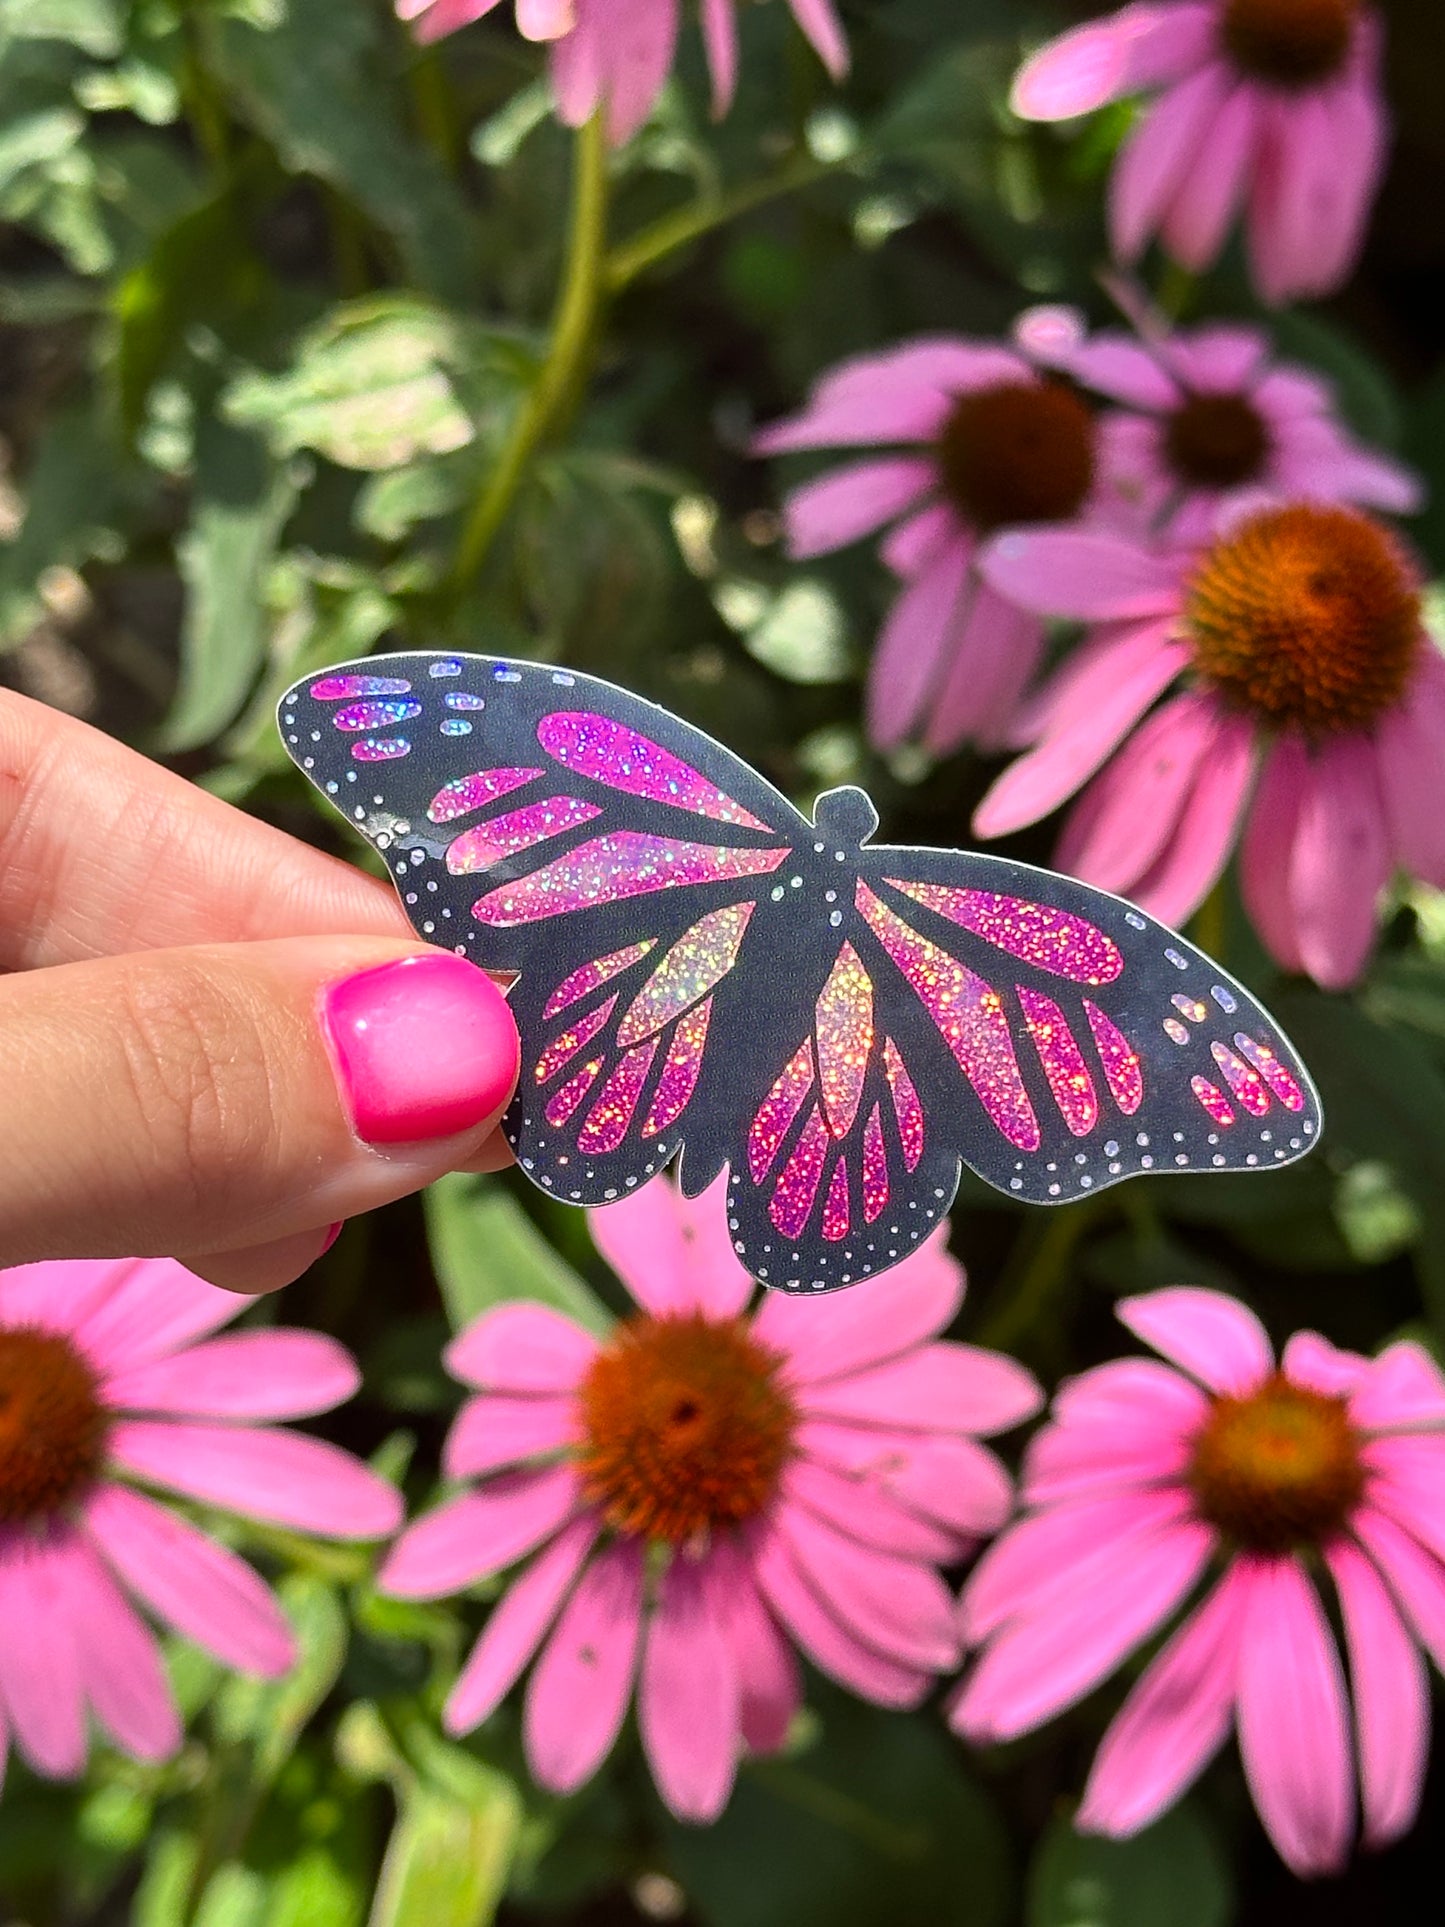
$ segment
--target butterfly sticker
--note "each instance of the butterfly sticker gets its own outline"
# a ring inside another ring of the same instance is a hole
[[[797,1293],[847,1286],[901,1261],[950,1208],[964,1163],[1007,1196],[1043,1205],[1079,1199],[1136,1173],[1274,1169],[1306,1153],[1320,1134],[1320,1100],[1289,1042],[1257,1002],[1203,953],[1126,902],[1071,879],[990,855],[870,844],[879,819],[865,792],[848,786],[819,796],[812,824],[744,762],[668,712],[598,679],[528,662],[413,652],[342,665],[297,684],[279,704],[278,723],[292,760],[383,857],[417,932],[516,982],[509,992],[524,1050],[519,1090],[501,1126],[524,1172],[552,1196],[600,1206],[647,1182],[682,1152],[680,1183],[694,1197],[725,1169],[733,1246],[763,1283]]]

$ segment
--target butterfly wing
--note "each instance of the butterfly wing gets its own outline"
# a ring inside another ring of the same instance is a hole
[[[684,1144],[683,1185],[693,1195],[729,1166],[729,1219],[738,1254],[765,1282],[797,1290],[832,1289],[889,1268],[952,1204],[962,1161],[1004,1192],[1037,1203],[1065,1202],[1142,1171],[1268,1169],[1304,1154],[1320,1132],[1319,1099],[1287,1039],[1247,992],[1184,940],[1124,902],[1072,880],[989,856],[861,845],[877,817],[858,791],[821,798],[816,829],[749,767],[668,713],[593,678],[504,659],[408,654],[344,665],[297,685],[281,702],[278,722],[291,757],[383,856],[418,932],[517,980],[511,993],[525,1052],[521,1083],[503,1128],[530,1177],[568,1201],[599,1205],[655,1175]]]
[[[913,1014],[885,957],[882,974],[854,946],[852,929],[838,949],[795,1049],[751,1110],[744,1145],[732,1155],[727,1209],[736,1251],[761,1280],[794,1292],[834,1290],[898,1262],[932,1230],[953,1199],[961,1161],[949,1130],[927,1114],[905,1047],[893,1033],[895,1016],[910,1028]]]
[[[1009,1195],[1044,1204],[1069,1201],[1141,1172],[1275,1169],[1307,1153],[1323,1123],[1319,1098],[1299,1057],[1274,1020],[1245,989],[1198,949],[1130,904],[1074,880],[1002,859],[971,854],[881,847],[863,852],[855,902],[869,939],[857,943],[875,973],[890,965],[893,996],[901,987],[912,1003],[911,1020],[890,1019],[909,1049],[925,1112],[976,1173]]]
[[[339,665],[289,690],[277,712],[284,743],[301,770],[381,853],[418,933],[516,981],[511,995],[526,1053],[521,1083],[502,1128],[533,1181],[573,1202],[600,1204],[654,1175],[688,1138],[687,1188],[699,1190],[727,1161],[733,1079],[767,1063],[768,1039],[736,970],[760,901],[773,910],[785,893],[776,876],[808,828],[788,801],[744,764],[678,718],[599,680],[539,665],[490,658],[411,653]],[[793,992],[795,945],[765,1004],[782,1021]]]

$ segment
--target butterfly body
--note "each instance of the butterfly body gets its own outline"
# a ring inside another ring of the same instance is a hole
[[[1124,902],[1074,881],[993,856],[872,844],[878,816],[864,792],[847,787],[818,797],[811,824],[770,784],[700,732],[627,692],[562,669],[482,657],[405,654],[339,666],[290,690],[277,714],[289,754],[383,856],[417,932],[509,977],[523,1049],[521,1084],[503,1127],[524,1171],[551,1194],[578,1204],[603,1205],[652,1178],[682,1150],[681,1183],[694,1196],[727,1168],[729,1219],[738,1255],[765,1283],[793,1290],[832,1289],[888,1268],[928,1234],[954,1198],[962,1162],[1010,1196],[1043,1204],[1075,1200],[1138,1172],[1273,1168],[1303,1154],[1319,1135],[1319,1102],[1288,1042],[1246,991],[1191,945]]]

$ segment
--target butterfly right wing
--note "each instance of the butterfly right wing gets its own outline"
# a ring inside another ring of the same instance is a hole
[[[727,1202],[731,1235],[741,1260],[766,1284],[793,1292],[826,1291],[853,1283],[901,1260],[933,1230],[954,1196],[960,1173],[960,1156],[925,1113],[908,1059],[910,1044],[890,1030],[873,973],[851,941],[843,941],[813,1008],[810,1023],[751,1115],[741,1156],[733,1155]]]

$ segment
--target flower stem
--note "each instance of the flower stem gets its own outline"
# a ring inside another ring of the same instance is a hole
[[[1005,1275],[1000,1292],[1000,1302],[983,1324],[977,1341],[992,1348],[1010,1350],[1035,1327],[1068,1273],[1075,1248],[1095,1215],[1091,1203],[1081,1203],[1054,1210],[1018,1266]]]
[[[1200,948],[1222,963],[1225,958],[1228,935],[1228,910],[1224,883],[1222,878],[1213,888],[1196,913],[1191,926],[1190,935]]]
[[[1198,277],[1190,270],[1171,260],[1167,266],[1160,285],[1157,300],[1158,306],[1171,322],[1179,322],[1191,306],[1198,286]]]
[[[478,575],[511,508],[536,450],[568,415],[584,378],[605,296],[603,279],[608,193],[608,153],[602,116],[597,114],[577,131],[574,149],[573,201],[565,267],[545,357],[533,386],[514,423],[509,438],[469,514],[452,571],[451,585],[454,595],[465,591]]]
[[[757,207],[808,186],[831,171],[833,165],[803,153],[774,173],[713,196],[703,197],[652,222],[614,250],[607,259],[604,273],[608,291],[615,294],[676,250]]]

